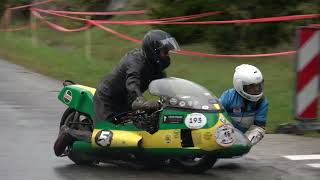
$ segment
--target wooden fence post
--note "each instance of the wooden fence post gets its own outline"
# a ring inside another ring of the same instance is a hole
[[[89,28],[87,31],[86,29],[85,36],[85,56],[87,60],[90,60],[92,57],[92,44],[91,46],[92,41],[91,32]],[[86,16],[87,19],[90,19],[90,16]]]

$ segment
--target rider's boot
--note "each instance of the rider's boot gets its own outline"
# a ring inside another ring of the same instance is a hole
[[[54,144],[54,151],[56,156],[61,156],[64,152],[67,146],[73,143],[74,139],[68,132],[70,128],[65,125],[63,125],[60,129],[59,134]]]
[[[73,138],[84,141],[88,143],[91,143],[91,140],[92,132],[87,130],[83,130],[69,129],[68,132]]]
[[[92,133],[91,131],[79,130],[72,129],[68,127],[65,125],[63,125],[60,130],[57,140],[55,142],[54,147],[54,151],[56,155],[57,156],[61,156],[64,152],[67,146],[72,144],[75,140],[80,140],[85,141],[89,143],[91,143],[91,137]]]

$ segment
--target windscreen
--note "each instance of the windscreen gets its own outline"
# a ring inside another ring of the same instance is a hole
[[[200,85],[188,80],[177,78],[172,77],[168,78],[160,79],[152,81],[149,86],[149,90],[151,94],[161,97],[161,101],[166,105],[176,107],[196,109],[209,110],[220,110],[221,108],[218,98],[210,93],[210,91]]]

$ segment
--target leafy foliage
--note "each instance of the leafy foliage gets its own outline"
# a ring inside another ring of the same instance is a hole
[[[47,5],[41,5],[43,8],[43,6],[48,7],[46,6],[55,7],[55,9],[63,10],[76,11],[106,11],[111,1],[112,0],[61,0],[57,0]],[[4,13],[5,7],[13,7],[21,5],[29,4],[33,2],[41,2],[41,0],[9,0],[1,0],[0,3],[0,15]],[[25,8],[27,9],[23,9],[19,10],[26,16],[24,17],[29,17],[29,9]],[[101,16],[97,16],[91,18],[95,19],[104,18],[106,17]]]
[[[13,7],[17,5],[27,4],[31,2],[31,0],[9,0],[11,1],[7,0],[1,0],[0,3],[0,14],[2,14],[4,12],[5,8],[9,7]]]
[[[279,45],[280,43],[290,41],[294,35],[294,30],[297,25],[304,25],[311,22],[317,22],[314,20],[303,20],[296,22],[260,23],[250,24],[213,25],[175,25],[156,25],[156,27],[167,31],[177,38],[180,43],[191,43],[202,39],[203,38],[209,39],[209,40],[214,48],[221,52],[239,52],[251,50],[256,51],[263,51],[267,48]],[[320,10],[320,1],[314,2],[308,2],[296,0],[286,1],[288,0],[271,0],[267,1],[263,0],[249,0],[245,2],[240,0],[228,1],[224,2],[217,0],[195,0],[191,1],[173,0],[157,0],[150,3],[152,7],[150,15],[155,18],[187,15],[210,11],[223,11],[224,13],[219,15],[215,15],[209,18],[203,18],[200,20],[225,20],[248,19],[299,14],[312,13],[318,13]]]
[[[312,23],[319,23],[320,19],[311,19],[309,20],[303,20],[286,22],[268,23],[209,25],[155,25],[154,28],[160,28],[170,33],[182,44],[187,44],[197,42],[210,42],[213,47],[218,51],[231,53],[251,51],[258,51],[262,52],[269,48],[277,46],[283,43],[289,43],[293,40],[295,32],[297,26]],[[245,1],[237,0],[232,1],[210,0],[194,0],[190,1],[178,0],[154,0],[152,1],[143,1],[147,8],[150,7],[148,12],[151,18],[158,18],[179,16],[195,14],[211,11],[223,11],[223,14],[215,15],[209,17],[197,19],[193,21],[227,20],[246,19],[302,14],[320,13],[320,1],[278,0],[249,0]],[[49,4],[50,8],[62,10],[77,11],[106,11],[112,0],[57,0]],[[0,0],[0,14],[2,14],[6,6],[12,7],[42,0]],[[24,18],[29,18],[29,12],[27,8],[20,11]],[[103,19],[110,18],[110,16],[92,16],[91,19]]]
[[[151,3],[151,12],[149,15],[153,18],[157,18],[170,17],[188,15],[201,13],[208,10],[205,9],[207,5],[202,3],[203,0],[188,1],[174,0],[156,0]],[[204,35],[206,27],[205,26],[189,25],[156,25],[155,27],[163,30],[168,32],[172,35],[177,39],[178,39],[180,43],[189,43],[194,42],[201,39]],[[203,21],[206,18],[202,18]]]
[[[0,18],[4,12],[6,8],[19,6],[29,4],[33,1],[31,0],[9,0],[11,1],[7,0],[1,0],[0,3]],[[28,9],[23,9],[18,12],[22,15],[22,16],[24,19],[29,17],[29,16],[30,13]]]

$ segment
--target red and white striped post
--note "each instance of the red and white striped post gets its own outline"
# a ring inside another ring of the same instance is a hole
[[[319,85],[320,77],[319,79],[320,71],[320,29],[313,27],[301,27],[298,31],[298,36],[299,40],[298,45],[296,68],[296,82],[295,105],[295,119],[302,121],[313,121],[317,120],[318,116],[318,112],[319,90]]]
[[[320,86],[320,29],[316,27],[300,27],[297,34],[298,43],[298,47],[296,59],[296,83],[295,92],[294,117],[299,123],[291,123],[281,124],[275,132],[282,133],[291,133],[302,134],[306,131],[315,130],[320,130],[320,122],[316,119],[318,119],[318,109]]]

